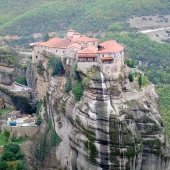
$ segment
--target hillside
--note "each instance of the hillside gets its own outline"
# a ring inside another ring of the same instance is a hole
[[[117,22],[123,23],[123,27],[126,28],[128,27],[124,21],[131,16],[134,15],[141,16],[139,15],[162,14],[169,14],[170,8],[170,2],[167,0],[145,0],[141,1],[135,0],[106,0],[108,1],[98,0],[93,1],[87,0],[80,1],[78,0],[64,0],[66,1],[58,0],[50,0],[46,1],[40,0],[32,0],[28,1],[24,0],[17,2],[17,0],[9,0],[7,1],[3,0],[0,6],[0,27],[1,33],[9,34],[28,35],[39,32],[49,32],[54,31],[61,32],[71,27],[83,32],[91,32],[105,31],[112,23]]]

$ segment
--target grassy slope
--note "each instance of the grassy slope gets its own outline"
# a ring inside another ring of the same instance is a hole
[[[158,13],[162,14],[166,13],[170,13],[170,2],[167,0],[141,0],[143,1],[135,0],[105,0],[107,1],[99,0],[93,0],[95,1],[87,0],[81,0],[83,1],[75,0],[50,0],[42,2],[44,0],[30,1],[23,0],[18,4],[14,5],[18,0],[8,0],[5,10],[2,10],[2,19],[1,23],[5,23],[0,27],[3,32],[11,34],[28,35],[31,33],[39,32],[54,31],[62,31],[70,27],[72,27],[84,32],[95,31],[102,31],[108,28],[110,24],[116,21],[125,21],[125,19],[134,14],[137,15],[157,14]],[[0,11],[4,8],[1,4]],[[34,3],[37,5],[32,9]],[[5,15],[5,11],[9,12]],[[13,10],[10,10],[11,6]],[[12,17],[10,20],[10,15]]]
[[[19,15],[21,15],[25,13],[25,12],[38,5],[42,3],[42,0],[28,0],[30,1],[26,0],[19,0],[21,1],[15,0],[1,0],[0,7],[0,26],[13,19]]]

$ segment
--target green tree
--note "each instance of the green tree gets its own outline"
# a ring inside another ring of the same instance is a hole
[[[38,126],[42,123],[42,119],[41,115],[38,115],[36,119],[36,123],[34,123]]]
[[[143,83],[143,77],[140,73],[140,75],[138,79],[138,83],[140,88],[142,87]]]
[[[48,63],[48,67],[52,69],[52,76],[59,75],[61,75],[65,73],[65,71],[62,63],[60,58],[54,57],[53,57],[49,59]]]
[[[3,161],[0,161],[0,170],[7,170],[8,168],[7,162]]]
[[[128,76],[129,81],[132,82],[134,81],[134,73],[132,72],[130,72]]]
[[[15,81],[20,84],[27,86],[27,84],[26,77],[18,77]]]
[[[45,42],[49,40],[49,38],[50,38],[48,33],[45,33],[43,36],[43,41]]]
[[[76,81],[76,82],[74,85],[73,83],[72,92],[74,96],[77,101],[80,101],[81,97],[82,97],[84,88],[83,87],[82,83],[80,81]]]
[[[129,67],[133,68],[134,66],[134,61],[131,59],[127,58],[125,61],[125,62],[127,65]]]

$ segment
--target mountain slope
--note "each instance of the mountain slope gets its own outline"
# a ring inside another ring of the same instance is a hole
[[[133,15],[138,15],[163,14],[169,14],[170,8],[170,2],[167,0],[143,0],[142,2],[137,0],[105,0],[107,1],[99,0],[92,1],[86,0],[81,1],[77,0],[64,0],[66,1],[57,0],[41,1],[43,0],[33,1],[27,2],[26,0],[22,0],[22,2],[16,4],[11,1],[13,0],[9,0],[5,3],[9,3],[5,6],[1,5],[0,10],[3,15],[0,21],[1,25],[0,26],[1,33],[15,34],[22,35],[29,35],[37,32],[56,31],[60,32],[70,27],[76,28],[80,31],[84,32],[88,32],[93,31],[93,32],[102,31],[106,29],[113,23],[118,21],[123,22],[129,17]],[[12,10],[9,9],[13,6]],[[128,27],[125,24],[124,27]],[[12,5],[15,4],[16,7]]]

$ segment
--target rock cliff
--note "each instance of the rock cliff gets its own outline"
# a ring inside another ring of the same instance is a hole
[[[140,90],[137,84],[129,82],[127,78],[128,70],[126,66],[122,66],[122,70],[117,79],[113,77],[109,77],[105,74],[97,67],[92,67],[86,75],[77,70],[77,73],[84,87],[84,91],[80,101],[76,101],[75,98],[71,92],[66,93],[64,87],[67,80],[67,76],[58,76],[50,78],[50,81],[47,88],[46,100],[47,104],[45,109],[47,113],[51,118],[56,131],[62,140],[58,147],[56,147],[56,155],[62,166],[69,169],[84,169],[88,170],[95,169],[142,170],[168,170],[169,163],[168,146],[164,129],[160,115],[157,95],[152,84],[146,86],[141,89]],[[70,66],[63,66],[67,70],[65,75],[70,74],[71,70]],[[36,88],[41,91],[44,82],[42,81]]]

